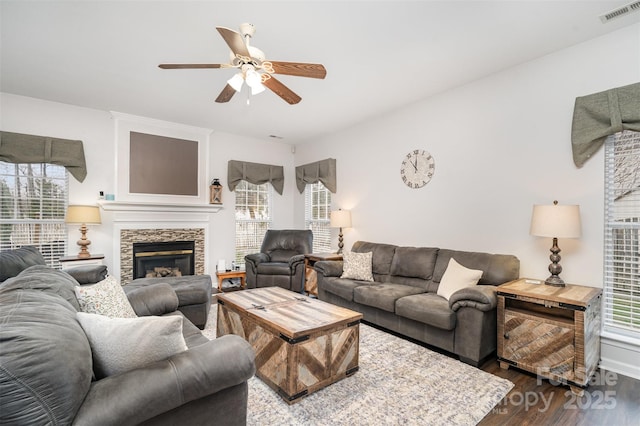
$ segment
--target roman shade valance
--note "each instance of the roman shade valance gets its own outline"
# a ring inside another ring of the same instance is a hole
[[[71,140],[24,134],[1,131],[0,134],[0,161],[12,163],[49,163],[64,166],[74,178],[83,183],[87,173],[82,140]]]
[[[238,184],[243,180],[258,185],[265,183],[270,182],[277,192],[282,196],[284,184],[284,171],[283,166],[270,165],[233,160],[228,160],[228,182],[229,188],[232,192]]]
[[[626,130],[640,131],[640,82],[630,85],[621,87],[581,97],[576,98],[573,117],[572,130],[572,146],[574,163],[578,167],[582,167],[591,156],[599,150],[608,136]]]
[[[336,160],[331,158],[299,166],[296,167],[296,184],[300,193],[304,192],[306,184],[312,184],[320,181],[330,192],[335,193],[337,190],[336,167]]]

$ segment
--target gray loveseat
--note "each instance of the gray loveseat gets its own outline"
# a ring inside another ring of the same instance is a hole
[[[230,335],[210,341],[177,310],[178,298],[168,284],[144,287],[127,295],[137,315],[176,315],[184,317],[182,331],[188,349],[165,360],[96,380],[93,369],[92,350],[87,337],[76,316],[79,306],[73,289],[80,284],[69,274],[36,264],[0,284],[0,418],[0,424],[107,425],[245,424],[248,392],[247,380],[255,373],[254,352],[245,339]],[[0,267],[10,268],[12,254],[0,253]],[[36,255],[28,250],[20,249],[28,257]],[[15,267],[14,272],[32,262]]]
[[[363,313],[365,321],[457,355],[464,362],[477,366],[496,350],[496,286],[518,278],[520,265],[519,260],[514,256],[423,247],[403,247],[392,245],[358,241],[352,247],[353,252],[363,253],[372,252],[372,268],[374,283],[340,278],[343,271],[343,261],[317,261],[314,266],[318,276],[318,298],[324,301]],[[437,289],[451,257],[465,267],[484,271],[477,286],[465,288],[454,293],[448,301],[437,294]]]

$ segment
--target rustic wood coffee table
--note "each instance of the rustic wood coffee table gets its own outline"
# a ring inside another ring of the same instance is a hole
[[[217,336],[232,334],[240,335],[250,343],[256,352],[256,375],[277,392],[288,403],[293,404],[305,396],[354,373],[358,370],[359,342],[359,324],[363,314],[277,287],[268,287],[218,295]]]

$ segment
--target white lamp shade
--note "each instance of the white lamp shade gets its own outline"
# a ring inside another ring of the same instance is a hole
[[[67,209],[67,213],[65,219],[65,223],[94,224],[100,224],[101,220],[99,208],[98,206],[79,205],[69,205]]]
[[[351,216],[350,211],[344,210],[339,210],[335,211],[332,211],[330,215],[330,226],[336,228],[347,228],[351,227]]]
[[[238,92],[240,92],[244,81],[242,74],[243,73],[240,73],[236,74],[230,79],[227,82],[232,88]]]
[[[257,84],[252,86],[251,87],[251,93],[252,95],[256,95],[265,91],[267,89],[260,83]]]
[[[581,223],[579,205],[555,205],[534,205],[531,222],[530,234],[534,236],[556,238],[577,238],[581,236]]]
[[[253,69],[250,69],[246,71],[245,78],[246,83],[252,88],[261,86],[261,77],[259,73]]]

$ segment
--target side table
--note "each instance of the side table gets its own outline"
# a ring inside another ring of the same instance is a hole
[[[600,357],[600,318],[601,289],[569,284],[564,287],[546,286],[542,280],[520,279],[502,285],[497,288],[498,303],[497,312],[497,355],[501,368],[507,369],[511,366],[533,373],[541,377],[568,384],[574,394],[582,395],[598,365]]]
[[[216,276],[218,280],[218,290],[222,293],[222,284],[225,279],[240,278],[241,290],[245,288],[246,271],[242,270],[229,270],[231,271],[216,272]]]
[[[305,285],[304,287],[307,294],[317,296],[317,276],[315,271],[312,267],[317,261],[338,260],[342,260],[343,258],[342,254],[332,253],[311,253],[304,255],[305,267],[305,275],[304,279]]]
[[[91,254],[89,258],[80,258],[76,255],[68,256],[64,256],[59,259],[59,263],[63,269],[77,266],[86,265],[103,265],[104,255],[102,254]]]

